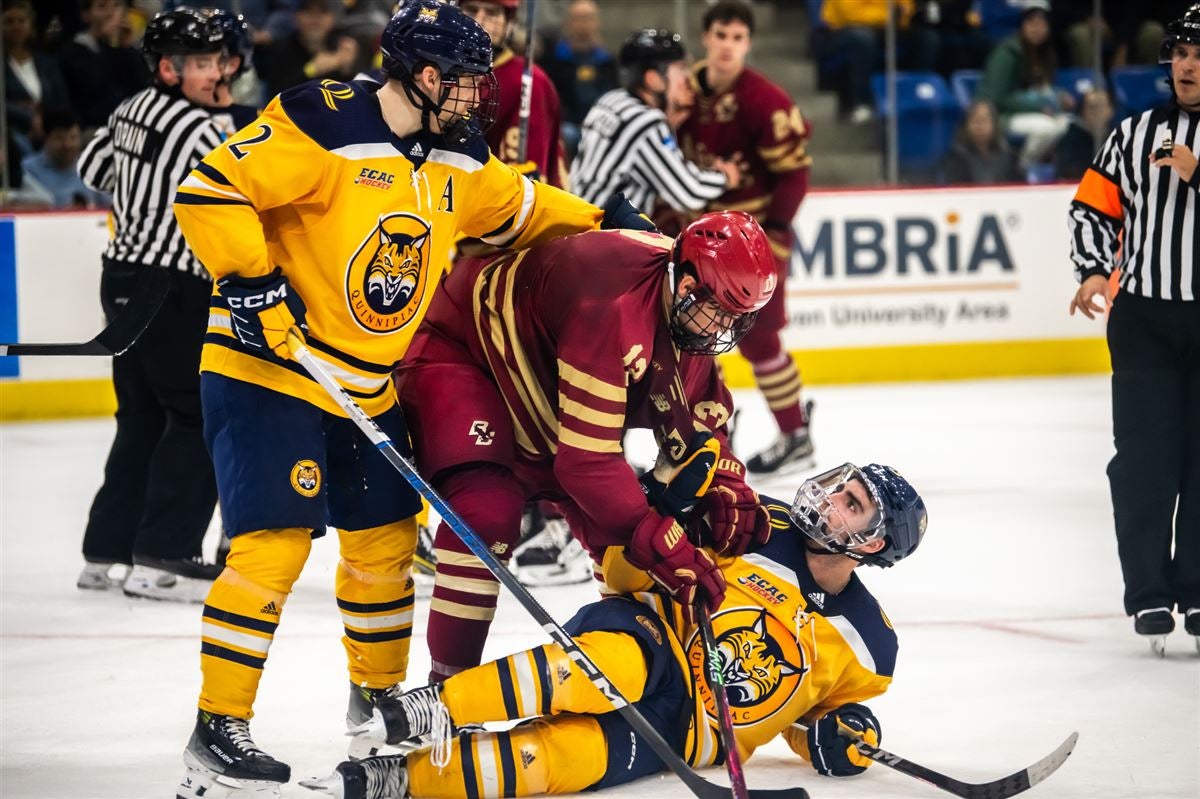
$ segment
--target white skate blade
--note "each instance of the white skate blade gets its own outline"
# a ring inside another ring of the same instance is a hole
[[[312,778],[299,781],[299,785],[310,790],[319,792],[337,799],[343,799],[344,795],[344,785],[342,775],[335,773],[323,778]]]
[[[1154,655],[1160,658],[1165,658],[1165,647],[1166,635],[1153,635],[1146,636],[1149,640],[1151,651]]]
[[[183,576],[145,566],[135,565],[123,585],[123,590],[126,596],[164,601],[191,603],[203,603],[212,587],[212,582]]]
[[[378,708],[374,708],[370,719],[358,725],[352,725],[348,720],[347,724],[348,728],[346,735],[376,746],[387,743],[387,731],[385,722]]]
[[[280,799],[282,783],[275,782],[235,779],[218,774],[205,766],[186,749],[183,758],[186,769],[185,775],[177,789],[176,799]]]

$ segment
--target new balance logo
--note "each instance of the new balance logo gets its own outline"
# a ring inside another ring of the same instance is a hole
[[[260,609],[260,613],[263,614],[272,615],[277,617],[281,614],[274,600],[269,602],[269,603]]]
[[[408,155],[415,157],[424,157],[424,151],[420,143],[418,141],[410,150]]]
[[[824,592],[816,592],[808,594],[809,599],[819,608],[824,609],[824,607],[826,596]]]

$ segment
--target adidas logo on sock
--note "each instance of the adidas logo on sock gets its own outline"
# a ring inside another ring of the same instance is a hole
[[[273,615],[278,617],[280,614],[278,607],[274,601],[270,601],[269,603],[260,609],[260,613],[263,614]]]
[[[409,154],[410,156],[419,157],[424,157],[424,151],[420,143],[418,142],[410,149]]]

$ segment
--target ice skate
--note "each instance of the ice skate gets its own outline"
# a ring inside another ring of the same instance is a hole
[[[751,473],[764,474],[786,472],[811,466],[815,463],[813,442],[811,436],[811,422],[814,405],[812,401],[808,401],[805,406],[805,426],[791,433],[783,434],[769,447],[746,461],[747,468]]]
[[[280,796],[280,787],[290,779],[290,766],[274,759],[259,749],[250,736],[247,720],[199,711],[195,728],[183,754],[186,773],[177,790],[177,799],[263,799]]]
[[[404,693],[386,693],[376,698],[371,718],[352,730],[351,734],[394,746],[408,743],[411,749],[432,743],[435,747],[448,744],[453,732],[448,710],[440,698],[441,685],[429,685]]]
[[[347,757],[351,760],[360,760],[379,755],[384,748],[384,744],[367,735],[354,734],[356,730],[371,721],[376,703],[382,697],[397,698],[402,692],[399,683],[385,688],[372,688],[351,684],[346,717],[347,729],[352,738],[348,746]]]
[[[539,587],[572,584],[585,582],[592,578],[592,562],[590,557],[577,539],[573,536],[564,518],[545,518],[535,515],[533,522],[535,527],[540,520],[542,526],[520,544],[514,552],[513,561],[517,578],[527,587]]]
[[[338,799],[408,799],[408,779],[405,755],[388,756],[374,757],[360,761],[349,761],[339,764],[333,774],[327,777],[303,780],[299,783],[304,787]]]
[[[1148,638],[1152,652],[1159,657],[1165,657],[1165,637],[1175,629],[1175,622],[1169,608],[1163,607],[1140,610],[1135,613],[1134,620],[1135,632]]]
[[[138,557],[123,585],[123,590],[126,596],[178,602],[203,603],[213,582],[222,570],[218,565],[205,563],[193,558],[163,559]]]
[[[79,590],[102,591],[121,587],[129,569],[125,564],[109,563],[87,562],[77,578],[76,586]]]
[[[1200,608],[1192,608],[1185,611],[1184,628],[1185,632],[1193,637],[1198,654],[1200,654]]]
[[[418,524],[417,545],[413,560],[413,568],[416,575],[434,576],[437,563],[437,557],[434,551],[434,532],[427,524]]]

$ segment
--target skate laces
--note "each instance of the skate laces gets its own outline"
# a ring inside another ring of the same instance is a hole
[[[402,799],[407,796],[407,784],[405,755],[394,756],[372,757],[359,761],[366,778],[366,799]]]
[[[248,727],[248,720],[235,717],[227,716],[222,721],[220,727],[222,734],[227,738],[244,754],[248,756],[264,756],[262,750],[257,747],[250,734]]]
[[[431,741],[431,764],[440,769],[448,765],[451,758],[451,746],[453,735],[453,726],[448,709],[440,697],[440,690],[438,686],[427,686],[399,697],[409,722],[410,731],[426,731]]]

